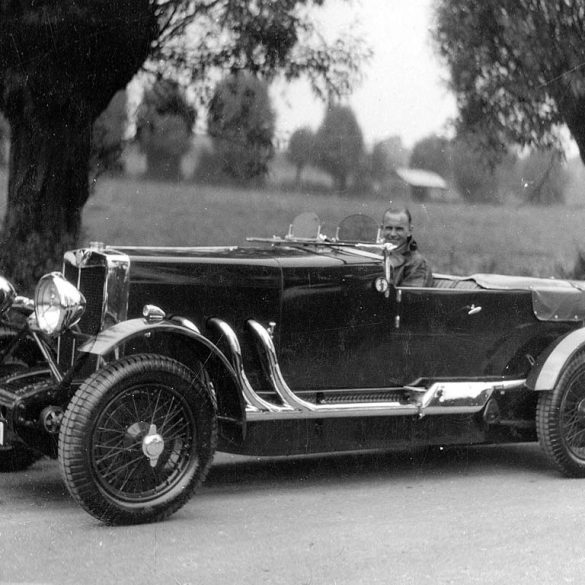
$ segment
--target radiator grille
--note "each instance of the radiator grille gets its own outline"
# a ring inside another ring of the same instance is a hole
[[[102,316],[104,312],[104,306],[107,268],[103,266],[85,266],[81,268],[66,263],[64,267],[64,276],[81,291],[86,300],[86,308],[78,324],[79,330],[83,333],[89,335],[96,335],[102,327]],[[72,334],[66,333],[60,337],[58,351],[59,351],[58,360],[60,366],[66,370],[74,363],[75,339]]]

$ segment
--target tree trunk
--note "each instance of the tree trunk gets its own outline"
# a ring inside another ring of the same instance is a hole
[[[30,291],[40,276],[47,272],[61,268],[63,251],[76,245],[80,234],[82,209],[89,195],[88,177],[91,135],[91,118],[82,114],[80,104],[74,114],[51,117],[45,116],[32,118],[25,113],[10,120],[12,128],[7,206],[0,250],[0,270],[14,281],[21,291]]]
[[[575,97],[569,91],[565,91],[565,94],[557,99],[561,115],[565,121],[569,130],[579,149],[580,158],[585,165],[585,97]]]

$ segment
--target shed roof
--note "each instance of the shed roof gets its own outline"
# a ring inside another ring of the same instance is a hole
[[[448,186],[445,180],[438,174],[424,169],[404,168],[396,168],[396,173],[400,178],[413,187],[422,187],[442,189],[446,190]]]

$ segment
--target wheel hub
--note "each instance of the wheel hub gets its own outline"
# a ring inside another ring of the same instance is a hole
[[[142,444],[142,448],[143,452],[149,460],[150,466],[155,467],[161,454],[164,452],[164,439],[157,431],[156,425],[151,424],[148,433],[143,437]]]

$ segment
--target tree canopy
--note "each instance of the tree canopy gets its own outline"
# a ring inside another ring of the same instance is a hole
[[[240,72],[228,76],[218,84],[209,105],[208,122],[208,132],[213,141],[214,155],[221,160],[222,172],[227,176],[239,181],[245,181],[264,176],[267,171],[267,166],[274,153],[273,139],[275,128],[275,113],[270,102],[267,83],[250,73]]]
[[[307,74],[316,92],[326,95],[346,92],[359,76],[360,65],[367,52],[359,41],[339,39],[327,46],[313,26],[306,9],[324,4],[324,0],[85,0],[7,0],[0,3],[0,107],[11,127],[11,141],[7,206],[0,246],[0,269],[21,284],[30,286],[41,274],[58,266],[64,249],[75,246],[81,231],[81,214],[89,195],[88,174],[92,125],[117,91],[124,88],[141,67],[154,73],[172,70],[180,81],[211,88],[220,72],[246,70],[268,79],[280,73],[290,79]]]
[[[565,123],[580,149],[581,158],[585,161],[585,3],[581,0],[493,0],[486,2],[471,0],[438,0],[435,15],[434,38],[439,51],[450,68],[450,85],[456,96],[459,113],[459,131],[470,131],[493,151],[504,152],[510,143],[542,147],[556,146],[559,142],[558,129]]]
[[[353,111],[350,107],[336,104],[331,104],[327,109],[323,120],[315,135],[313,150],[316,164],[333,178],[335,188],[340,191],[346,191],[349,177],[357,172],[363,163],[364,151],[364,145],[363,134]]]

